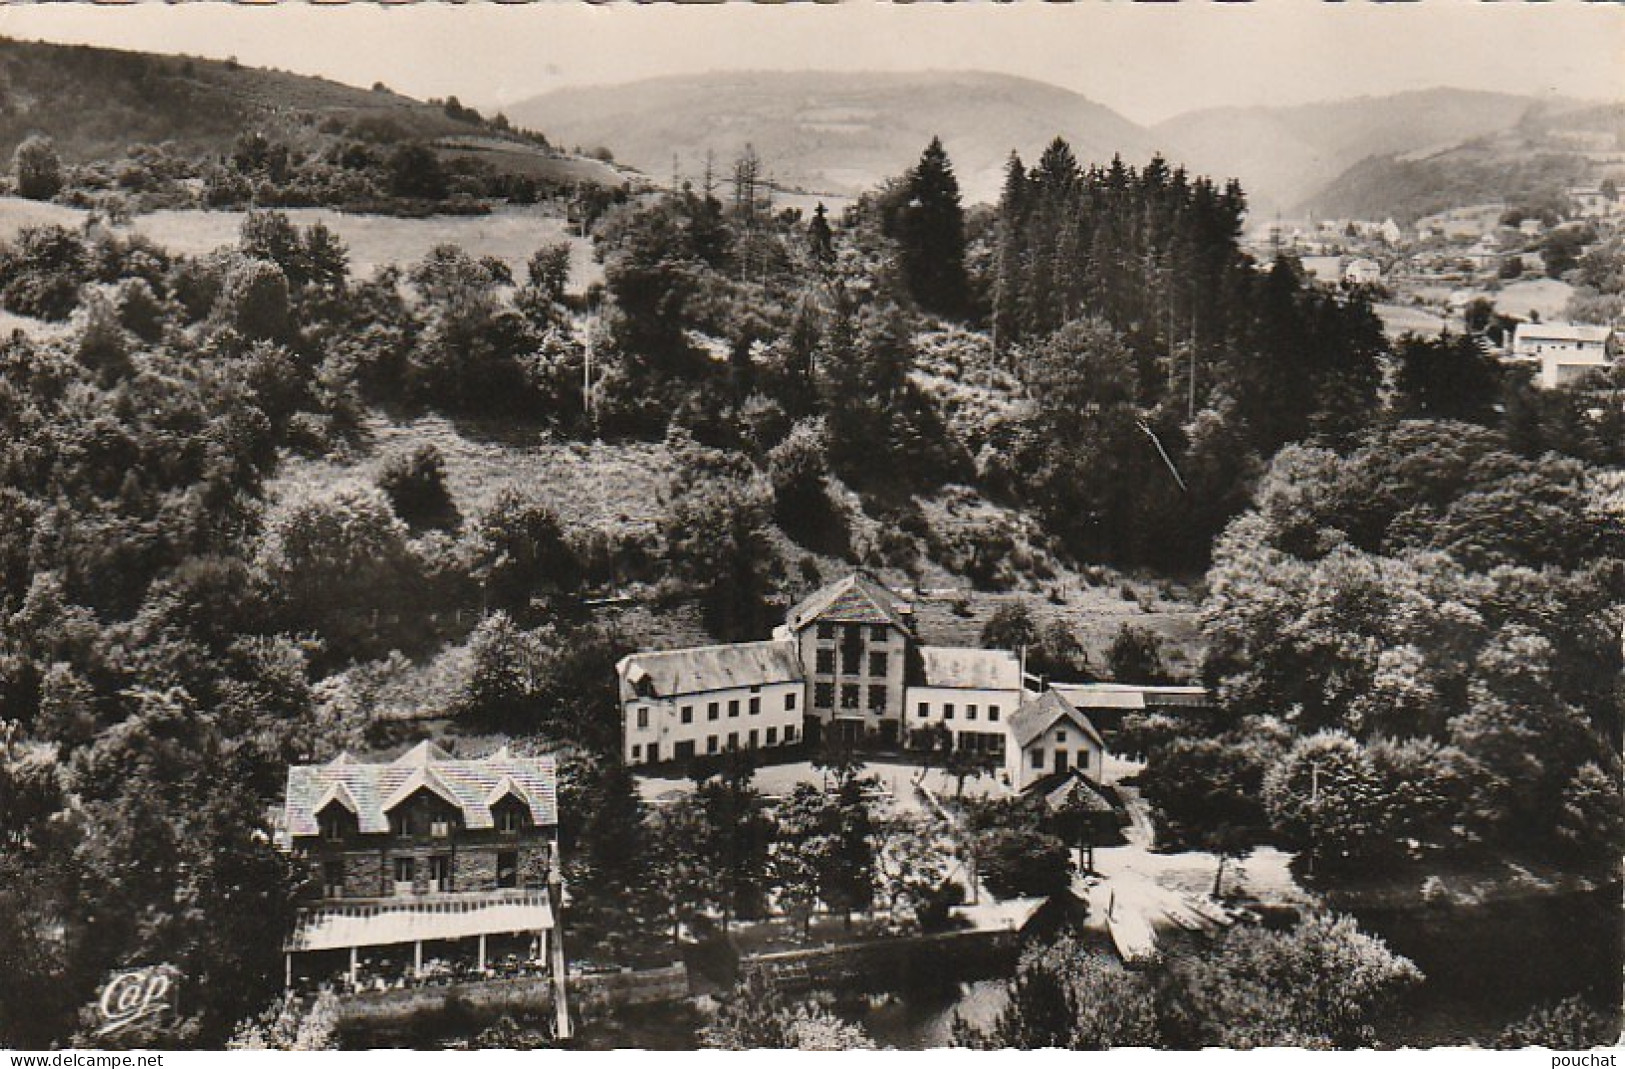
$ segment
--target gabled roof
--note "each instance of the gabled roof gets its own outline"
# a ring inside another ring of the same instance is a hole
[[[1561,323],[1520,323],[1515,327],[1514,344],[1527,340],[1555,340],[1600,343],[1607,341],[1612,332],[1610,327],[1585,324]]]
[[[1114,812],[1112,804],[1089,779],[1082,769],[1074,766],[1063,772],[1052,772],[1029,783],[1020,793],[1028,796],[1041,795],[1050,811],[1062,810],[1070,804],[1079,806],[1092,812]]]
[[[910,604],[864,573],[857,572],[816,591],[790,610],[785,621],[792,631],[799,631],[816,622],[887,624],[905,631],[910,630],[913,609]]]
[[[1009,731],[1018,749],[1023,749],[1063,719],[1069,720],[1104,750],[1105,743],[1088,718],[1054,690],[1045,690],[1041,695],[1027,698],[1009,719]]]
[[[344,753],[328,764],[289,767],[283,825],[289,837],[318,835],[317,813],[336,800],[354,813],[362,834],[388,833],[388,811],[420,789],[429,789],[460,811],[466,828],[488,829],[494,826],[490,805],[507,793],[514,793],[528,806],[533,824],[544,827],[557,825],[556,766],[552,757],[517,757],[505,749],[481,759],[455,759],[438,746],[424,742],[396,759],[385,763],[362,763]]]
[[[631,654],[617,662],[622,701],[641,696],[665,698],[742,687],[801,681],[804,677],[795,642],[785,639]]]
[[[1009,651],[959,647],[922,646],[918,648],[923,664],[923,685],[929,687],[968,689],[996,689],[1019,690],[1021,685],[1021,664],[1018,655]]]

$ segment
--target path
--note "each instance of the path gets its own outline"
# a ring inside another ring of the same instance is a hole
[[[1090,904],[1090,923],[1107,929],[1125,961],[1139,960],[1155,952],[1158,932],[1212,930],[1232,923],[1229,913],[1209,896],[1218,863],[1217,855],[1200,851],[1155,853],[1155,831],[1147,804],[1134,786],[1120,782],[1140,766],[1108,756],[1104,773],[1123,799],[1131,821],[1125,831],[1126,844],[1094,849],[1095,876],[1078,876],[1073,891]],[[1225,871],[1225,890],[1241,891],[1264,900],[1300,902],[1308,899],[1287,868],[1292,856],[1270,848],[1261,848],[1243,862],[1228,862]]]

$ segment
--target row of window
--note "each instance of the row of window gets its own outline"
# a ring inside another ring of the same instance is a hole
[[[839,689],[840,705],[842,709],[856,710],[863,707],[862,699],[865,695],[864,688],[857,684],[841,684]],[[836,684],[829,682],[815,682],[814,687],[814,709],[829,710],[835,708]],[[872,684],[867,687],[867,708],[874,713],[883,713],[887,707],[889,688],[883,684]]]
[[[844,675],[860,675],[863,663],[864,651],[854,648],[843,648],[840,652],[840,673]],[[825,675],[835,674],[837,663],[836,650],[831,648],[820,648],[815,651],[815,673]],[[889,668],[889,654],[885,651],[873,651],[867,653],[868,676],[885,677]]]
[[[645,706],[639,706],[636,711],[636,722],[638,730],[647,730],[650,723],[650,708]],[[710,722],[721,719],[722,702],[718,701],[707,702],[706,717]],[[694,722],[696,707],[692,705],[682,705],[679,710],[680,724],[690,724]],[[797,695],[794,691],[784,694],[783,707],[786,712],[794,712],[797,707]],[[748,698],[748,715],[753,716],[759,715],[762,710],[761,699],[758,695]],[[737,699],[727,701],[727,717],[736,718],[741,715],[741,702]]]
[[[988,705],[986,711],[986,719],[990,722],[996,722],[1000,721],[1001,709],[996,705]],[[951,702],[945,702],[942,707],[944,720],[952,720],[956,718],[956,704]],[[965,706],[965,720],[974,721],[978,719],[979,708],[978,704],[970,703]],[[917,704],[917,716],[922,719],[931,716],[931,702],[922,701]]]
[[[431,810],[412,804],[389,813],[390,833],[399,838],[427,837],[434,838],[449,838],[453,833],[462,829],[462,819],[448,810]],[[356,819],[345,807],[333,802],[323,809],[317,818],[321,837],[328,842],[341,842],[360,833]],[[529,810],[509,796],[493,807],[493,823],[498,832],[508,834],[522,832],[531,826]]]
[[[392,878],[382,889],[385,895],[405,896],[417,893],[418,859],[414,857],[396,857],[387,871]],[[433,855],[425,859],[427,869],[424,893],[449,893],[456,889],[453,876],[454,870],[451,855]],[[349,892],[346,879],[345,864],[342,860],[328,860],[322,865],[322,894],[327,899],[345,898]],[[518,884],[518,851],[499,851],[496,855],[496,888],[516,888]]]
[[[781,744],[780,728],[776,727],[767,727],[764,732],[759,729],[751,729],[743,736],[746,748],[753,749],[763,746],[776,746]],[[718,735],[707,735],[705,753],[711,756],[722,752],[724,744],[727,751],[739,750],[741,743],[741,733],[736,731],[727,733],[725,739]],[[643,744],[633,744],[631,748],[631,761],[638,762],[646,758],[651,762],[660,760],[658,743],[650,743],[645,751]],[[697,742],[693,740],[684,740],[675,743],[673,757],[678,760],[691,758],[698,755]],[[799,735],[795,726],[788,725],[783,728],[782,743],[786,745],[793,744]]]
[[[842,636],[847,643],[856,643],[861,641],[865,625],[856,624],[841,625]],[[870,642],[881,643],[888,641],[890,628],[884,624],[871,624],[867,626]],[[817,626],[816,636],[821,641],[834,641],[837,636],[837,625],[829,622],[820,622]]]

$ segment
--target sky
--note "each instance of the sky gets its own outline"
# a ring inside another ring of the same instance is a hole
[[[0,7],[0,35],[225,58],[368,86],[377,81],[418,98],[456,96],[465,104],[492,110],[556,88],[711,70],[990,70],[1031,77],[1077,91],[1141,124],[1216,105],[1291,104],[1442,86],[1611,100],[1625,97],[1625,0],[1421,0],[1397,3],[1263,0],[1246,3],[1085,0],[1072,4],[895,4],[856,0],[835,4],[582,4],[562,1],[526,4],[49,4]]]

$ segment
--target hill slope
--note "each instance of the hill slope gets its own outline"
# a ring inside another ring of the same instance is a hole
[[[1496,202],[1561,205],[1567,188],[1625,174],[1625,104],[1577,107],[1532,107],[1516,125],[1446,146],[1398,154],[1374,155],[1358,162],[1316,192],[1312,205],[1323,215],[1366,217],[1387,213],[1404,222],[1457,205]]]
[[[409,140],[434,142],[444,158],[473,157],[487,161],[495,171],[570,183],[583,181],[610,186],[622,184],[626,176],[597,161],[562,156],[533,141],[494,129],[471,114],[453,117],[443,105],[416,100],[381,87],[363,89],[316,77],[245,67],[232,62],[89,47],[26,42],[0,38],[0,161],[8,160],[15,147],[32,133],[50,136],[65,162],[80,163],[123,157],[131,145],[170,143],[182,156],[219,157],[227,154],[244,131],[257,131],[303,152],[317,152],[342,135],[382,143]]]
[[[394,123],[406,137],[433,138],[480,131],[479,126],[449,118],[441,108],[381,89],[369,91],[318,78],[194,58],[0,39],[0,152],[8,153],[27,135],[38,132],[52,137],[65,160],[83,161],[121,155],[130,144],[171,141],[189,151],[224,152],[245,128],[274,128],[280,133],[316,132],[328,118],[347,124],[364,119]]]
[[[1368,157],[1406,154],[1449,145],[1515,127],[1539,102],[1532,98],[1508,94],[1448,89],[1432,89],[1300,106],[1205,109],[1184,114],[1153,127],[1153,133],[1184,149],[1184,162],[1195,171],[1239,176],[1256,208],[1267,211],[1312,208],[1320,215],[1336,213],[1316,202],[1323,187]]]
[[[709,149],[721,178],[747,142],[753,145],[776,183],[830,193],[858,193],[910,167],[933,135],[941,135],[968,201],[995,199],[1008,153],[1014,148],[1030,164],[1051,138],[1065,136],[1081,161],[1105,162],[1118,152],[1131,162],[1144,162],[1158,145],[1144,129],[1081,95],[1037,81],[989,73],[908,73],[738,72],[660,78],[616,86],[559,90],[515,105],[508,114],[521,125],[544,129],[559,142],[609,146],[619,159],[663,179],[671,174],[674,154],[684,176],[698,181]]]

